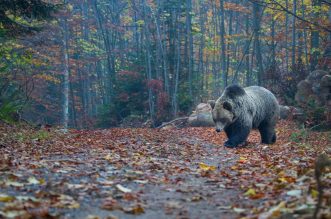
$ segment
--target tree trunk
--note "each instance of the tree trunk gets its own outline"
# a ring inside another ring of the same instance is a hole
[[[253,21],[254,35],[254,39],[256,55],[256,59],[258,71],[257,72],[257,77],[258,85],[261,86],[262,84],[262,76],[264,71],[263,68],[262,57],[260,41],[259,36],[260,38],[260,22],[262,17],[261,6],[260,7],[259,3],[253,3]]]
[[[246,65],[246,86],[250,86],[251,84],[251,78],[250,57],[250,48],[248,48],[247,51],[245,58],[246,60],[245,59]],[[248,38],[249,28],[249,16],[247,15],[245,16],[246,24],[246,33],[247,37],[246,35],[247,40],[246,41],[246,45],[251,44],[249,43],[250,39]]]
[[[312,27],[311,36],[311,58],[310,67],[311,71],[315,70],[318,62],[319,54],[320,56],[319,45],[319,35],[320,37],[319,30],[315,28],[317,27]],[[321,1],[319,0],[312,0],[312,3],[313,7],[321,7]],[[319,12],[316,12],[313,14],[314,16],[315,23],[319,18]]]
[[[172,101],[173,99],[173,104],[172,102],[173,108],[173,113],[174,117],[176,117],[178,112],[178,108],[177,97],[179,81],[179,74],[181,58],[180,50],[181,46],[181,39],[180,28],[178,29],[177,42],[177,54],[176,52],[177,58],[176,57],[177,62],[176,65],[175,80],[174,91]]]
[[[186,51],[188,55],[188,71],[189,89],[189,96],[192,101],[193,98],[192,87],[193,63],[193,39],[191,31],[192,25],[192,20],[191,16],[192,8],[192,0],[186,0],[186,32],[187,42],[186,40],[188,51]]]
[[[286,67],[286,71],[288,74],[289,66],[289,59],[288,42],[288,34],[289,30],[288,32],[289,20],[289,16],[287,12],[285,12],[285,17],[286,15],[285,20],[285,53]],[[286,0],[285,3],[286,10],[288,10],[288,0]]]
[[[291,57],[292,65],[292,71],[295,66],[296,62],[296,18],[294,15],[292,18],[292,59]],[[297,15],[296,14],[297,2],[297,0],[293,0],[293,14]]]
[[[305,63],[309,62],[308,61],[308,52],[307,37],[307,31],[305,27],[304,26],[303,33],[304,47],[305,59]],[[302,15],[303,19],[307,19],[305,17],[305,9],[304,0],[301,0],[301,2],[302,8],[301,6],[302,11]]]
[[[271,36],[272,40],[271,44],[272,42],[271,49],[271,67],[274,68],[276,64],[276,50],[275,46],[276,48],[275,39],[275,20],[272,14],[271,29]]]
[[[63,30],[62,28],[63,34],[63,46],[64,66],[63,89],[63,104],[62,106],[63,114],[62,118],[64,130],[66,131],[68,127],[69,119],[69,83],[70,83],[69,79],[70,75],[69,60],[69,43],[68,28],[68,24],[66,16],[63,16]],[[64,3],[66,6],[66,1]]]
[[[147,18],[147,13],[148,15],[147,8],[147,4],[145,0],[143,0],[143,15],[145,23],[144,24],[145,47],[146,50],[145,55],[145,59],[146,63],[145,65],[147,76],[148,83],[152,81],[152,72],[151,59],[152,55],[151,52],[151,48],[150,44],[151,36],[148,25],[149,25]],[[154,126],[155,124],[155,110],[153,93],[151,87],[149,87],[148,90],[148,96],[149,110],[150,118]]]
[[[222,71],[223,81],[223,87],[224,89],[227,85],[228,76],[226,70],[226,54],[225,35],[225,17],[224,4],[224,0],[220,0],[220,19],[221,17],[220,24],[220,28],[221,52]]]

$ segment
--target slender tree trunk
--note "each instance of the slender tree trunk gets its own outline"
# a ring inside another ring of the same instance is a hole
[[[193,39],[191,31],[192,23],[191,13],[192,11],[192,0],[186,0],[186,38],[187,36],[186,46],[188,50],[186,51],[188,56],[187,55],[188,61],[188,71],[189,89],[189,94],[191,101],[193,97],[192,89],[192,85],[193,65]]]
[[[63,48],[64,64],[64,68],[63,87],[63,98],[64,96],[62,108],[63,112],[63,116],[62,118],[64,130],[66,131],[68,127],[69,121],[69,83],[70,83],[69,79],[70,75],[69,58],[69,43],[68,28],[68,24],[67,19],[64,15],[63,20],[63,30],[62,28],[63,34]],[[66,5],[66,0],[64,4]]]
[[[292,71],[295,66],[296,62],[296,18],[294,15],[292,18],[292,59],[291,57],[292,65]],[[293,14],[296,14],[297,2],[297,0],[293,0]]]
[[[109,35],[109,32],[104,29],[103,23],[105,23],[101,14],[98,7],[97,0],[93,0],[93,4],[97,22],[98,26],[98,30],[102,33],[101,34],[106,52],[107,56],[107,63],[108,79],[106,83],[105,82],[106,87],[106,91],[105,93],[107,102],[104,104],[110,104],[111,102],[113,92],[112,85],[113,87],[112,79],[113,67],[112,69],[113,64],[113,60],[111,56],[112,56],[111,51]]]
[[[286,16],[285,19],[285,53],[286,67],[286,71],[288,74],[289,66],[289,59],[288,42],[288,34],[289,30],[288,32],[289,22],[289,16],[287,12],[284,13],[286,13],[285,16]],[[286,10],[288,10],[288,0],[286,0],[285,3]]]
[[[164,83],[165,91],[168,95],[170,94],[169,87],[169,81],[167,69],[167,61],[166,52],[162,41],[160,28],[160,24],[159,17],[156,17],[156,15],[154,15],[154,20],[156,28],[158,41],[160,50],[161,52],[162,64]],[[160,5],[160,3],[157,4]]]
[[[253,3],[253,21],[254,35],[254,39],[256,54],[256,59],[258,71],[257,72],[257,77],[258,85],[262,85],[262,78],[264,70],[263,69],[262,57],[260,41],[259,36],[260,38],[260,22],[262,17],[261,6],[258,4],[260,3]]]
[[[272,15],[271,28],[271,36],[272,40],[271,51],[271,58],[272,62],[271,64],[272,68],[274,68],[276,64],[276,50],[275,46],[276,48],[275,39],[275,20]]]
[[[311,34],[311,53],[310,70],[312,71],[316,69],[316,67],[320,53],[319,48],[319,39],[320,33],[319,35],[319,30],[314,27],[313,28]],[[320,0],[312,0],[313,6],[314,7],[321,7],[321,3]],[[319,18],[319,12],[315,12],[314,15],[314,19],[316,22]]]
[[[145,23],[144,24],[145,45],[146,53],[145,52],[146,67],[147,78],[148,82],[151,82],[152,80],[152,69],[151,60],[152,56],[150,43],[151,37],[151,36],[148,25],[149,25],[147,18],[147,13],[148,15],[147,8],[147,4],[145,0],[143,0],[143,15]],[[155,112],[154,99],[152,89],[150,86],[148,89],[148,95],[149,111],[151,122],[152,120],[153,125],[155,125]]]
[[[227,56],[226,67],[226,72],[224,74],[228,76],[229,75],[230,59],[231,43],[228,43],[227,48],[227,53],[226,58]],[[230,15],[229,16],[229,23],[228,25],[229,27],[228,34],[230,38],[232,34],[233,15],[233,11],[229,11]]]
[[[71,103],[72,107],[71,105],[72,117],[72,121],[74,128],[77,128],[77,118],[76,105],[74,96],[73,87],[71,83],[70,86],[70,96],[72,104]]]
[[[205,78],[204,69],[204,62],[203,57],[205,45],[205,33],[206,35],[205,28],[205,18],[204,20],[205,13],[204,6],[202,6],[201,5],[199,18],[200,22],[201,32],[199,48],[199,54],[198,69],[198,73],[200,76],[198,77],[198,81],[200,81],[200,84],[199,89],[203,91],[204,89],[204,82]],[[199,3],[202,4],[204,3],[200,0]]]
[[[223,81],[223,87],[224,89],[227,85],[228,75],[227,76],[226,65],[226,54],[225,35],[225,17],[224,4],[224,0],[220,0],[220,18],[221,16],[220,23],[220,28],[221,52],[222,71]]]
[[[181,39],[180,29],[178,29],[177,40],[177,54],[176,52],[177,58],[176,57],[177,62],[176,65],[175,82],[173,97],[173,111],[174,117],[176,117],[178,112],[177,94],[178,94],[179,76],[180,65],[181,59],[180,49],[181,45]]]
[[[248,48],[247,51],[245,58],[246,56],[246,86],[250,86],[251,84],[251,78],[250,61],[250,48]],[[250,39],[248,38],[249,28],[249,16],[247,15],[245,16],[246,22],[246,31],[247,37],[246,35],[247,40],[246,41],[246,45],[249,44]]]
[[[308,61],[308,53],[307,32],[306,28],[304,26],[303,31],[304,46],[305,60],[306,65]],[[305,17],[305,7],[304,0],[301,0],[301,5],[302,5],[301,9],[302,11],[302,15],[303,19],[307,19]]]

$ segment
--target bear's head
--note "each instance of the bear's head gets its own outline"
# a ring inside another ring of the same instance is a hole
[[[223,130],[224,128],[232,123],[233,123],[235,116],[233,112],[233,108],[232,104],[228,101],[220,100],[220,99],[216,101],[212,100],[208,101],[212,109],[212,117],[214,122],[216,126],[216,131],[219,132]]]

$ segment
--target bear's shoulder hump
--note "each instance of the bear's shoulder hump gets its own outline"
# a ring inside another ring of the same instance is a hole
[[[245,90],[240,86],[235,84],[233,85],[229,85],[231,86],[226,87],[225,91],[225,95],[231,98],[235,98],[235,97],[244,95],[246,94]]]

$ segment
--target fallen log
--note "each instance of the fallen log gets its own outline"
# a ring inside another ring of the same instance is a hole
[[[160,129],[166,126],[179,121],[186,120],[190,117],[179,117],[181,118],[177,118],[168,122],[164,123],[161,125],[155,128]]]

